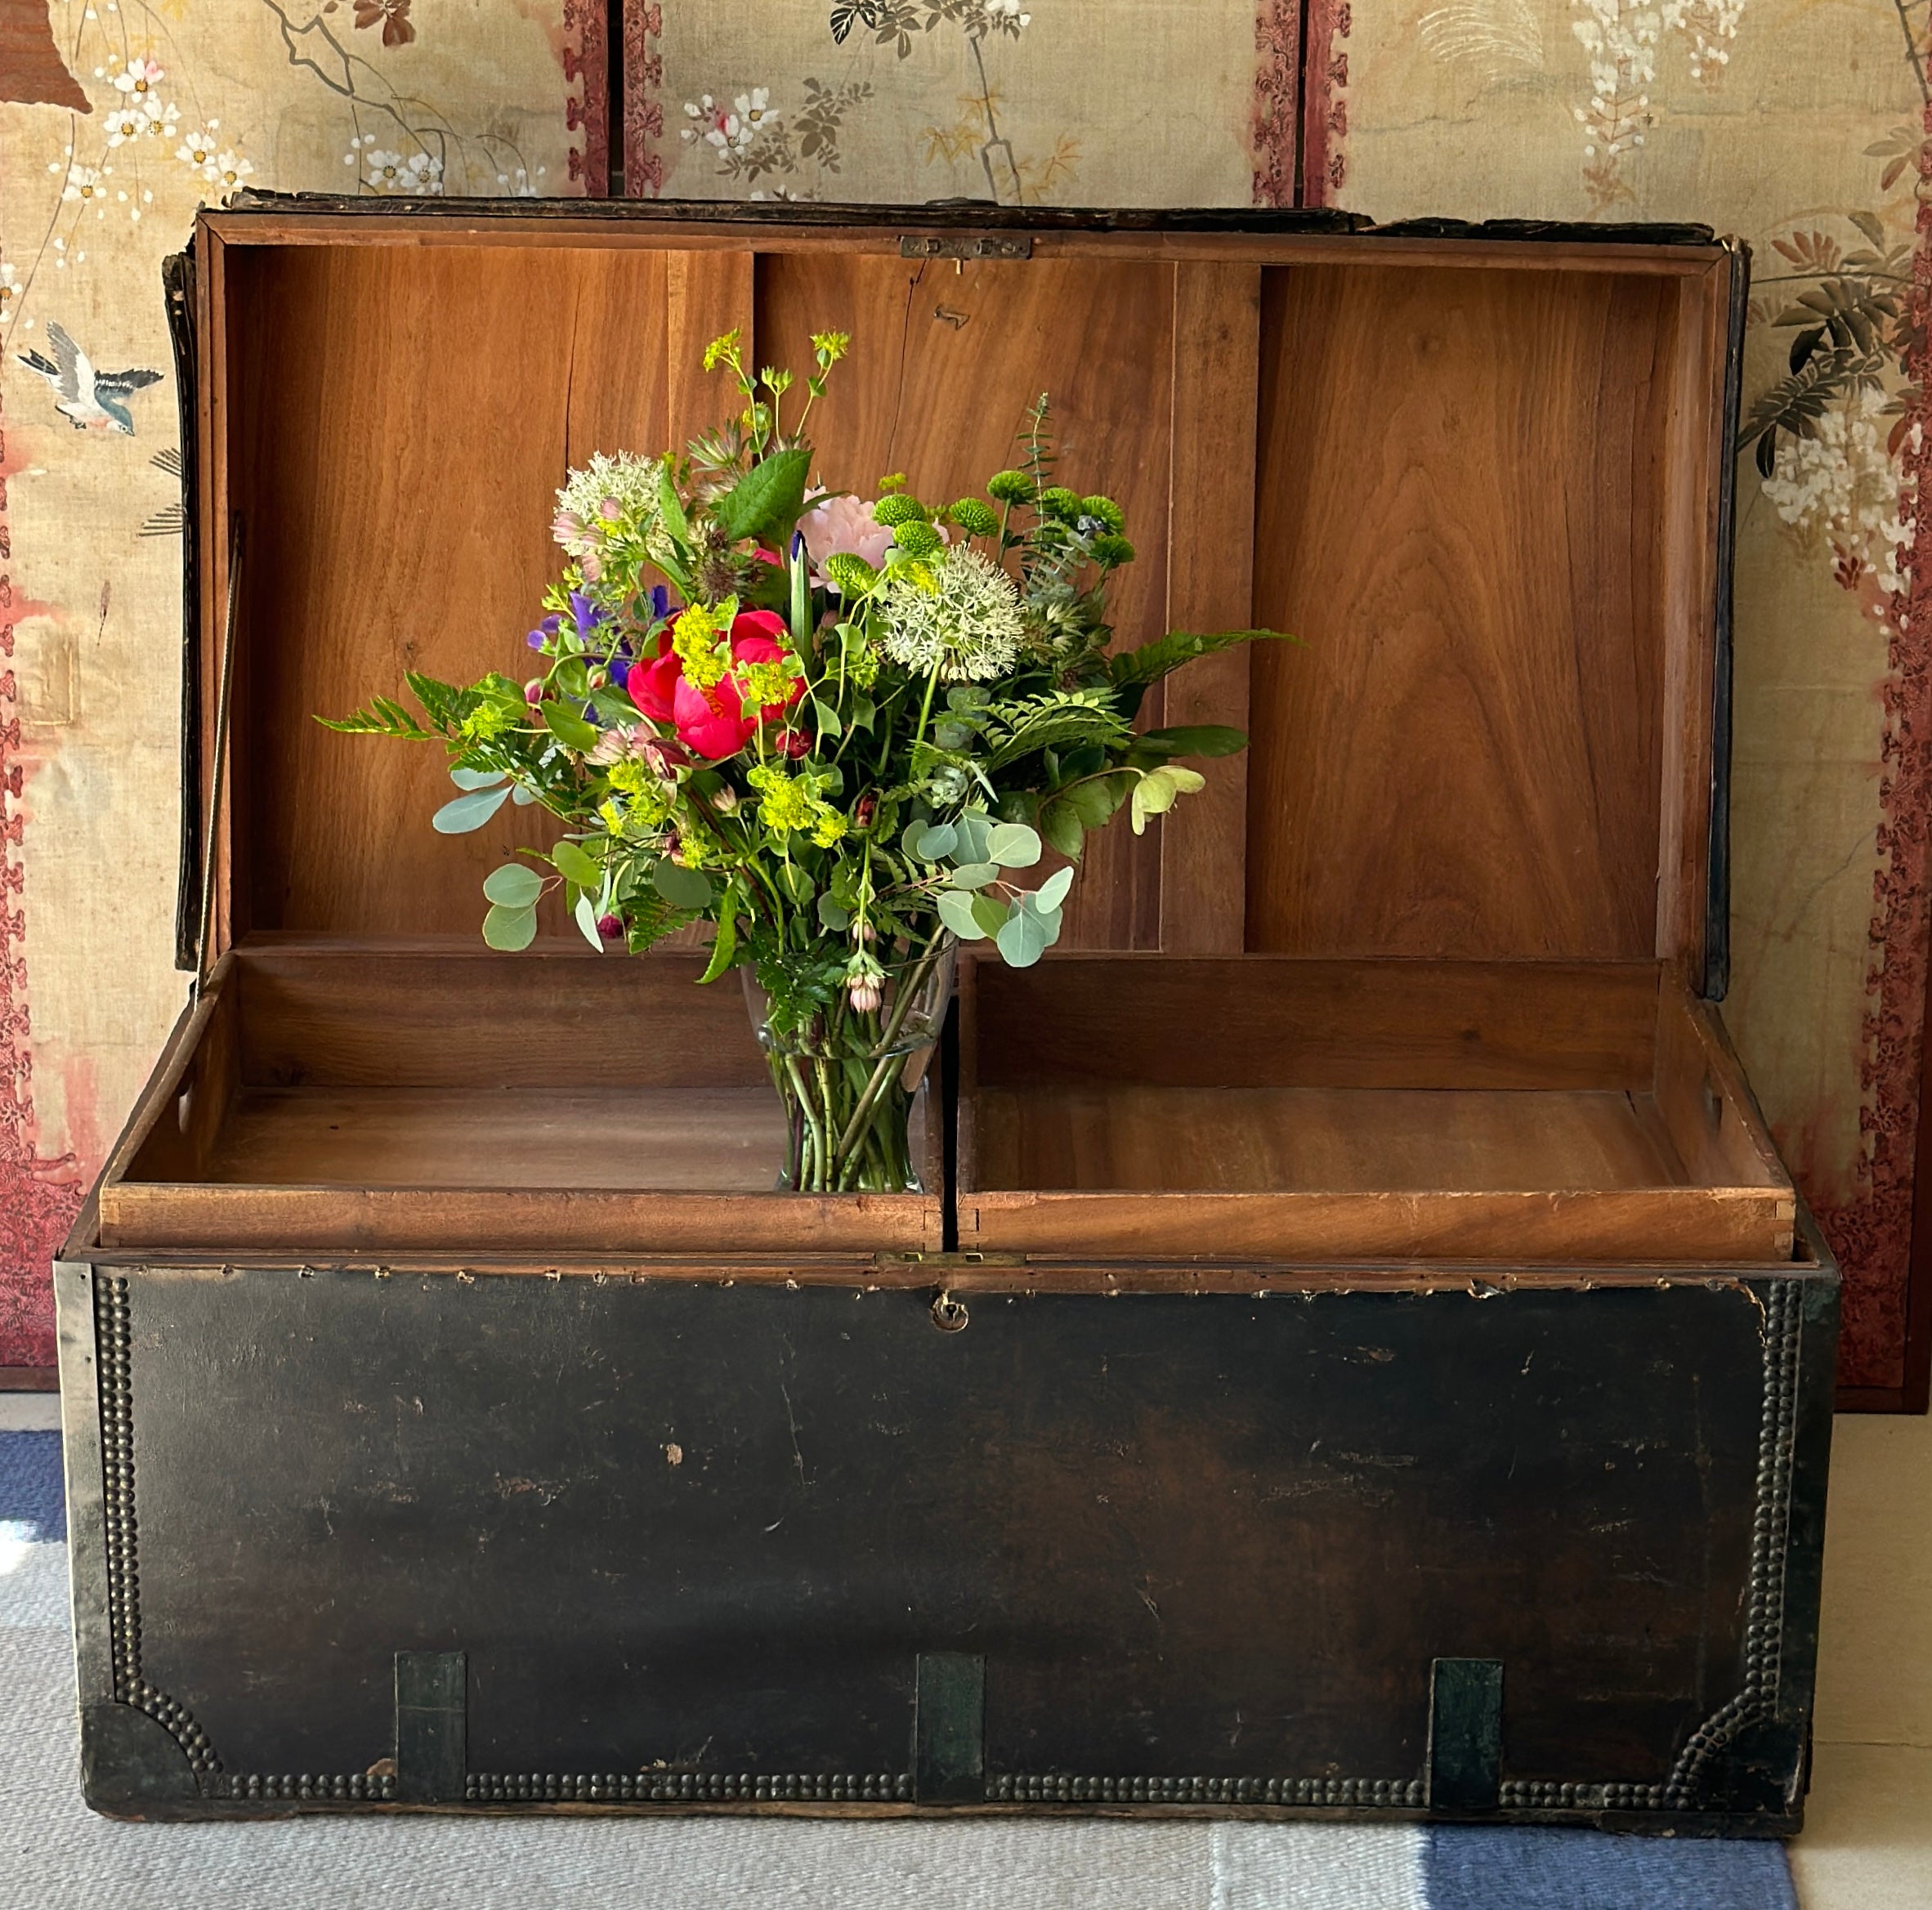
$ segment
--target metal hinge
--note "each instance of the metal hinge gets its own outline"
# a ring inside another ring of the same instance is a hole
[[[906,234],[900,239],[900,256],[909,258],[1003,259],[1023,259],[1031,257],[1032,239],[1025,234]]]

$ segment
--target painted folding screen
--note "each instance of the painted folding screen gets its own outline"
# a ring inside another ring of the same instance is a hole
[[[1376,217],[1697,220],[1746,237],[1755,253],[1739,494],[1733,984],[1725,1013],[1786,1152],[1845,1264],[1847,1402],[1881,1407],[1923,1396],[1932,1293],[1907,1321],[1926,963],[1926,817],[1932,798],[1932,548],[1916,511],[1932,232],[1925,7],[1759,0],[632,0],[625,20],[628,190],[686,198],[814,197],[906,203],[955,195],[1036,204],[1329,205]]]
[[[172,933],[179,840],[181,521],[178,425],[159,264],[186,239],[195,208],[239,186],[366,194],[602,193],[606,185],[604,12],[575,0],[479,8],[463,0],[0,0],[0,1364],[51,1364],[54,1352],[48,1262],[184,999]],[[343,474],[366,492],[372,550],[380,551],[391,471]]]

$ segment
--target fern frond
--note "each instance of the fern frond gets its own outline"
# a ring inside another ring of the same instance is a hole
[[[1110,660],[1110,673],[1116,687],[1152,684],[1189,662],[1248,642],[1267,640],[1299,642],[1300,639],[1272,630],[1251,629],[1207,633],[1171,633],[1132,651],[1116,653]]]

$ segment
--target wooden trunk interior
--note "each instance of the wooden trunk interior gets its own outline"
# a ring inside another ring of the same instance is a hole
[[[1049,1254],[1216,1252],[1263,1259],[1361,1258],[1636,1261],[1789,1262],[1796,1197],[1713,1016],[1658,963],[1488,963],[1250,956],[1178,959],[1086,955],[1018,973],[985,959],[968,964],[964,995],[958,1200],[962,1247]]]
[[[164,1071],[108,1170],[100,1201],[102,1244],[373,1251],[445,1249],[465,1243],[538,1252],[616,1254],[771,1248],[798,1251],[934,1250],[941,1245],[939,1125],[922,1102],[915,1120],[928,1194],[800,1197],[776,1191],[785,1156],[785,1128],[735,977],[701,989],[695,957],[605,958],[564,945],[517,956],[476,948],[273,940],[244,944],[217,972],[173,1069]]]
[[[1788,1255],[1791,1194],[1688,988],[1702,973],[1708,874],[1713,633],[1729,256],[1724,248],[1178,230],[1040,230],[1026,258],[903,257],[901,223],[351,216],[271,208],[210,215],[201,227],[203,787],[213,761],[233,513],[245,521],[212,945],[235,955],[180,1058],[195,1093],[160,1086],[102,1193],[103,1232],[119,1242],[446,1243],[454,1235],[642,1246],[641,1213],[681,1246],[772,1245],[776,1112],[734,989],[688,990],[677,965],[564,956],[561,918],[528,957],[454,952],[477,933],[484,875],[543,832],[525,809],[454,839],[427,826],[449,790],[439,753],[317,727],[415,669],[458,681],[512,662],[557,560],[547,524],[565,470],[597,450],[659,450],[715,421],[726,393],[699,368],[706,341],[739,327],[755,362],[803,363],[812,329],[844,328],[855,343],[812,423],[824,472],[864,491],[892,471],[929,499],[958,496],[1010,461],[1024,408],[1051,393],[1063,477],[1119,498],[1139,552],[1113,598],[1117,639],[1261,623],[1304,639],[1205,660],[1150,698],[1147,720],[1238,723],[1254,741],[1143,838],[1121,824],[1091,839],[1061,946],[1035,976],[980,975],[962,1112],[960,1246],[1086,1250],[1527,1257]],[[845,1199],[796,1214],[793,1246],[937,1246],[937,1202]],[[1179,1028],[1222,1063],[1200,1077],[1158,1062]],[[1077,950],[1135,951],[1125,969],[1071,959]],[[710,1058],[666,1062],[666,1030]]]

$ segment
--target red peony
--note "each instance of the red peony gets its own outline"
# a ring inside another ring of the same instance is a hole
[[[749,741],[760,722],[780,719],[803,694],[803,680],[794,679],[785,702],[748,706],[741,682],[733,672],[708,689],[700,689],[686,680],[668,629],[659,637],[656,656],[629,673],[626,687],[640,710],[652,721],[673,727],[678,740],[696,756],[714,762],[736,753]],[[784,619],[771,611],[752,611],[737,615],[731,627],[731,646],[734,664],[745,665],[778,661],[785,655]]]

